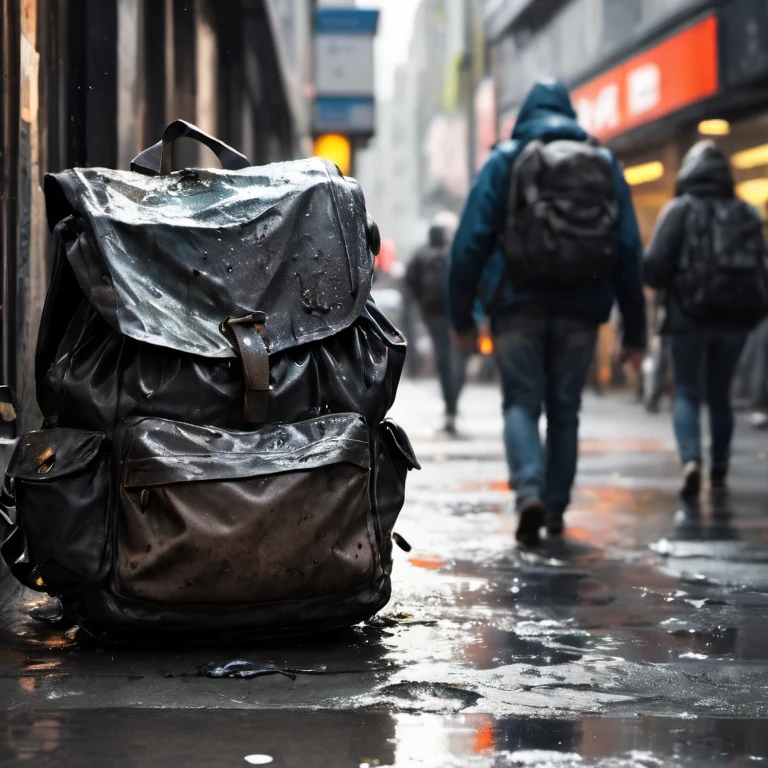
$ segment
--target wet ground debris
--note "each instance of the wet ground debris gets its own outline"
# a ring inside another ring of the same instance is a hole
[[[237,659],[222,664],[214,662],[201,666],[198,671],[198,676],[207,677],[217,679],[225,678],[234,679],[251,679],[259,677],[274,675],[281,675],[295,681],[298,675],[313,675],[324,674],[326,670],[284,669],[271,664],[259,664],[241,659]]]

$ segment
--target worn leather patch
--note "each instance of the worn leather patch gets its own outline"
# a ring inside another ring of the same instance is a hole
[[[247,603],[310,599],[347,593],[373,579],[377,563],[368,498],[368,470],[351,464],[337,464],[314,469],[246,479],[184,483],[153,487],[142,505],[142,489],[122,489],[122,522],[119,549],[119,580],[122,594],[139,599],[170,604],[209,603]]]

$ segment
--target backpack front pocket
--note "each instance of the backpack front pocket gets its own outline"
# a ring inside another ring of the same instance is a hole
[[[106,563],[107,513],[109,502],[109,453],[105,436],[101,433],[74,429],[56,428],[27,433],[20,437],[6,471],[12,485],[16,511],[16,521],[26,542],[31,570],[31,586],[56,595],[76,592],[94,584],[104,576]]]
[[[374,541],[368,488],[370,461],[367,425],[359,415],[341,414],[290,425],[269,426],[253,432],[231,432],[158,419],[141,419],[126,430],[120,495],[121,517],[118,539],[118,576],[121,593],[126,597],[165,604],[240,604],[310,599],[347,594],[373,580],[379,569],[379,556]]]

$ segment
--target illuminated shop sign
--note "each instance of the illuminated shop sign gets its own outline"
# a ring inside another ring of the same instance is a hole
[[[719,86],[718,71],[717,18],[710,16],[666,41],[635,57],[574,91],[572,97],[583,127],[601,140],[606,141],[631,129],[655,120],[716,93]]]

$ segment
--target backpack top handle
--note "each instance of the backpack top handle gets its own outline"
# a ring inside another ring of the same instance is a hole
[[[131,163],[131,170],[146,175],[153,176],[162,175],[166,146],[181,138],[191,138],[205,145],[216,154],[224,170],[240,170],[251,166],[250,161],[244,155],[228,145],[206,133],[196,126],[184,120],[176,120],[167,127],[161,140],[136,156]]]

